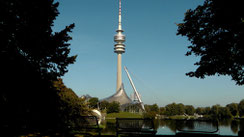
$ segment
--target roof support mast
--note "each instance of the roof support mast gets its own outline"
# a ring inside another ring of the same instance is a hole
[[[145,110],[144,105],[140,97],[138,92],[137,91],[135,86],[130,76],[127,68],[125,66],[124,68],[125,70],[129,79],[130,83],[131,84],[134,91],[135,92],[140,104],[141,104],[142,109]]]

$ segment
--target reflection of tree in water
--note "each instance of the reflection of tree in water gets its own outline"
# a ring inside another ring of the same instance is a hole
[[[231,123],[232,119],[223,119],[219,121],[219,126],[223,126],[227,127],[231,125]]]
[[[160,120],[154,120],[154,129],[158,129],[160,125]]]
[[[151,119],[125,119],[127,120],[123,119],[125,120],[118,121],[118,125],[120,128],[139,129],[152,129],[153,127],[156,128],[153,126],[157,126],[158,127],[159,125],[157,121],[155,121],[157,120],[153,121],[157,123],[153,123]]]
[[[172,132],[176,132],[176,121],[174,120],[165,120],[166,125]]]
[[[176,120],[176,128],[182,130],[193,130],[194,129],[196,124],[195,121],[189,120],[190,121],[186,120]]]
[[[189,129],[193,130],[195,128],[194,125],[194,121],[186,121],[185,124],[184,124],[187,129]]]
[[[217,128],[217,124],[216,126],[217,122],[215,125],[215,122],[209,121],[202,121],[186,120],[163,120],[159,121],[159,126],[162,127],[160,126],[165,126],[169,128],[172,132],[176,132],[177,129],[183,130],[198,131],[215,131]]]
[[[116,126],[115,122],[107,121],[103,121],[105,122],[101,124],[105,125],[105,127],[102,132],[105,133],[115,134],[116,130]]]
[[[230,127],[233,133],[238,133],[239,123],[237,120],[232,120],[231,123]]]
[[[159,129],[161,127],[167,127],[171,131],[175,133],[177,129],[181,129],[194,131],[198,130],[199,131],[212,131],[216,130],[217,126],[214,121],[196,121],[192,120],[184,121],[180,122],[175,120],[154,120],[154,123],[155,129]],[[230,127],[231,131],[236,134],[238,133],[238,132],[239,127],[241,131],[241,128],[243,132],[244,128],[244,120],[242,123],[238,120],[234,120],[228,119],[230,120],[223,120],[219,121],[219,126]],[[104,124],[101,124],[105,126],[105,127],[102,134],[106,133],[107,134],[115,134],[116,130],[116,128],[115,130],[116,125],[114,121],[104,121]],[[150,127],[151,124],[145,121],[143,122],[139,122],[138,121],[134,123],[134,126],[141,127]],[[126,124],[125,126],[127,126]]]
[[[143,126],[147,126],[147,124],[143,123],[145,122],[141,120],[135,121],[137,120],[122,120],[124,121],[119,121],[118,123],[119,127],[126,128],[135,128],[139,129],[143,127]]]
[[[240,131],[244,132],[244,119],[241,119],[240,122]]]
[[[163,127],[167,125],[166,124],[165,120],[158,120],[159,127]]]

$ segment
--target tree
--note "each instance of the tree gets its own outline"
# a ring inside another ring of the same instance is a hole
[[[238,109],[239,109],[240,116],[244,116],[244,98],[243,101],[242,99],[238,105]]]
[[[181,103],[180,103],[176,105],[177,115],[183,115],[185,112],[185,106]]]
[[[100,104],[100,109],[103,110],[104,110],[108,107],[109,103],[108,101],[104,100],[105,101],[101,101]]]
[[[177,109],[176,111],[177,107],[176,109],[176,103],[171,103],[173,104],[169,104],[165,106],[166,111],[165,114],[169,116],[177,115]]]
[[[220,119],[226,119],[227,117],[227,119],[232,117],[232,115],[229,109],[230,108],[225,107],[220,107],[219,110],[218,114],[219,112],[218,117]]]
[[[159,110],[159,114],[161,115],[165,115],[166,110],[165,107],[160,107]]]
[[[114,101],[110,103],[109,104],[107,108],[107,113],[119,113],[120,109],[120,103],[115,101]]]
[[[152,104],[154,105],[150,106],[150,111],[153,111],[157,113],[159,112],[159,108],[157,104]]]
[[[145,105],[145,108],[146,112],[155,112],[155,114],[158,114],[159,112],[159,108],[157,104],[152,104],[154,105]]]
[[[56,2],[55,4],[53,0],[43,0],[32,1],[30,0],[19,2],[12,0],[1,2],[1,21],[0,26],[1,46],[1,50],[0,54],[5,57],[8,61],[17,61],[20,56],[29,62],[36,71],[40,73],[43,77],[55,79],[58,77],[63,76],[67,70],[67,65],[74,63],[76,56],[69,56],[70,50],[68,41],[72,39],[67,33],[71,31],[74,27],[74,23],[68,26],[64,29],[59,32],[53,32],[52,27],[55,20],[59,13],[57,9],[59,3]]]
[[[226,106],[230,111],[232,115],[233,116],[237,116],[238,114],[238,104],[236,103],[230,103],[232,104],[227,104]]]
[[[210,107],[204,107],[203,111],[203,115],[210,115],[211,109]]]
[[[185,108],[185,113],[188,115],[194,115],[195,112],[195,108],[191,105],[186,105]]]
[[[157,104],[152,104],[154,105],[144,105],[145,107],[145,111],[147,111],[143,113],[143,117],[146,118],[155,118],[158,113],[159,115],[159,108]]]
[[[61,123],[60,116],[60,105],[62,101],[58,95],[58,90],[53,85],[52,81],[56,81],[59,77],[64,75],[67,71],[67,65],[74,63],[76,56],[70,56],[69,42],[72,38],[67,34],[74,28],[74,24],[67,26],[59,32],[53,32],[52,28],[55,20],[59,13],[57,8],[59,4],[53,0],[27,0],[23,1],[9,0],[0,0],[0,35],[1,39],[0,44],[0,61],[1,63],[0,72],[4,72],[1,76],[3,80],[1,85],[0,98],[0,104],[2,115],[1,120],[1,127],[7,127],[10,129],[17,130],[23,127],[30,127],[33,129],[57,129],[62,127],[66,127],[65,123]]]
[[[60,118],[59,116],[60,121],[62,121],[64,125],[72,127],[75,127],[79,125],[80,124],[78,119],[82,116],[91,114],[91,112],[88,107],[85,103],[85,101],[78,97],[72,89],[68,88],[64,85],[63,81],[60,77],[58,80],[53,82],[53,86],[55,87],[58,92],[58,98],[59,102],[58,107],[58,111],[60,114]]]
[[[221,106],[218,104],[217,105],[213,105],[211,108],[211,113],[212,117],[217,118],[219,117],[219,110]]]
[[[149,118],[154,119],[156,116],[156,112],[154,111],[151,111],[143,113],[143,118]]]
[[[165,106],[166,111],[165,114],[169,116],[180,115],[184,114],[184,106],[185,105],[181,104],[172,103]]]
[[[94,109],[98,107],[98,105],[97,107],[99,100],[98,102],[98,98],[94,97],[92,98],[90,98],[88,102],[89,102],[90,109],[91,108],[93,108]]]
[[[225,1],[205,0],[204,4],[199,6],[193,10],[189,10],[185,13],[185,17],[183,23],[178,23],[178,30],[177,35],[187,36],[192,45],[188,46],[189,50],[185,55],[188,56],[194,54],[201,57],[199,61],[194,64],[199,67],[194,71],[185,74],[191,77],[205,78],[205,76],[218,75],[230,75],[237,85],[244,85],[244,60],[243,62],[244,54],[244,14],[243,10],[242,1],[234,1],[236,2]]]
[[[196,113],[200,115],[203,115],[204,111],[205,110],[201,107],[197,107],[196,109]]]

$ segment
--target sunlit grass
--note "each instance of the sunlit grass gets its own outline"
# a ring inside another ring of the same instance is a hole
[[[142,118],[142,115],[137,113],[123,112],[119,112],[121,113],[111,113],[107,114],[106,119],[110,119],[121,118]]]

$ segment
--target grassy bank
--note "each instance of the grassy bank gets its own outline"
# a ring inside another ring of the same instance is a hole
[[[111,113],[107,114],[106,119],[110,119],[121,118],[142,118],[142,115],[134,113],[124,112],[121,112],[117,113]]]

